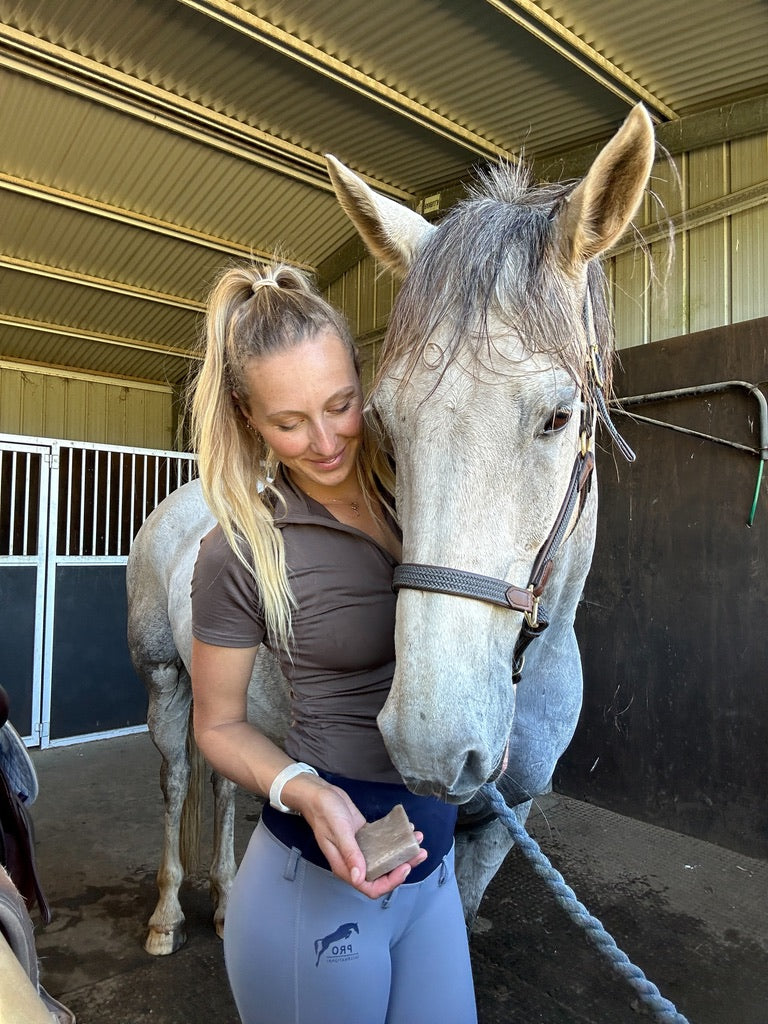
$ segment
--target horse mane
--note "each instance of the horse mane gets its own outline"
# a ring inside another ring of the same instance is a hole
[[[578,381],[582,380],[587,356],[583,332],[574,328],[574,315],[581,316],[580,306],[574,307],[574,281],[565,271],[559,248],[557,215],[576,183],[557,183],[532,186],[528,170],[522,164],[500,163],[481,171],[465,198],[448,213],[422,247],[397,296],[383,344],[377,382],[396,366],[404,382],[422,358],[436,331],[440,328],[441,375],[460,353],[477,367],[494,348],[489,320],[515,331],[530,353],[548,353]],[[614,339],[603,269],[598,259],[588,263],[588,280],[596,341],[609,391]]]

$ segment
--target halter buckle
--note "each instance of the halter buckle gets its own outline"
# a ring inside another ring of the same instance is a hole
[[[532,598],[530,611],[524,611],[524,616],[529,628],[536,629],[538,625],[538,617],[540,597],[535,594],[533,583],[528,588]]]

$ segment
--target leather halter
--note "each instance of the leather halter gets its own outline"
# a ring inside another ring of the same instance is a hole
[[[610,419],[604,396],[604,380],[599,352],[596,341],[590,296],[587,288],[584,316],[589,342],[588,383],[582,386],[582,409],[580,427],[580,444],[564,499],[548,537],[538,552],[526,588],[518,587],[503,580],[449,567],[417,563],[402,563],[394,569],[393,590],[414,589],[479,600],[523,613],[523,620],[513,653],[512,680],[515,684],[521,679],[527,646],[545,630],[549,623],[548,616],[540,600],[559,548],[569,534],[568,529],[575,510],[577,515],[575,526],[581,515],[590,489],[594,460],[592,448],[594,420],[598,415],[627,460],[634,461],[634,453],[617,431]]]

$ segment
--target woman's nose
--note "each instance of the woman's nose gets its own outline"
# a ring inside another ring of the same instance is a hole
[[[311,444],[313,449],[319,454],[324,455],[330,455],[334,454],[336,447],[336,441],[335,432],[323,421],[313,425]]]

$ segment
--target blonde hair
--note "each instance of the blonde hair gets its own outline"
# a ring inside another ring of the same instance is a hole
[[[316,292],[305,274],[282,262],[265,265],[243,263],[231,266],[220,275],[211,292],[207,306],[205,354],[191,397],[191,426],[204,496],[235,554],[255,579],[269,635],[288,651],[291,637],[291,612],[295,604],[288,580],[282,533],[274,527],[273,501],[285,501],[272,484],[278,464],[271,450],[249,425],[233,397],[233,391],[246,406],[249,394],[244,373],[252,359],[283,351],[328,330],[336,334],[348,349],[359,375],[358,354],[345,318]],[[357,473],[366,502],[374,509],[381,500],[391,510],[395,474],[376,425],[365,417]]]

